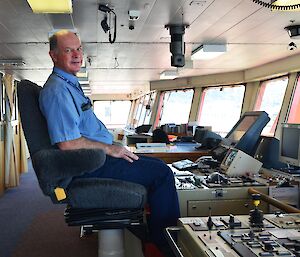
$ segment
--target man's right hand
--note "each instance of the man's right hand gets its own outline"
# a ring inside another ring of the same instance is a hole
[[[124,146],[114,145],[109,145],[104,143],[92,141],[86,138],[82,137],[77,139],[68,141],[61,142],[57,144],[60,149],[63,150],[68,150],[77,149],[88,148],[86,149],[93,148],[98,148],[104,150],[106,154],[116,158],[122,158],[130,162],[132,162],[139,159],[139,157],[125,148]]]
[[[122,158],[130,162],[132,162],[139,159],[139,157],[130,151],[125,148],[126,147],[115,145],[107,145],[106,152],[106,154],[116,158]]]

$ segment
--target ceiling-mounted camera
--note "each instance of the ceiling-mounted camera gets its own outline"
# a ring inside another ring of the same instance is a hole
[[[140,11],[138,10],[130,10],[128,11],[129,19],[129,20],[133,20],[134,21],[139,19],[140,15]]]
[[[129,27],[128,25],[129,30],[134,30],[135,26],[134,27],[134,23],[129,23]]]
[[[289,49],[287,50],[293,51],[297,49],[297,45],[293,42],[291,42],[289,43],[287,48]]]

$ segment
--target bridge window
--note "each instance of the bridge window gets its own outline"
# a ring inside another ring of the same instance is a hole
[[[131,104],[131,101],[94,101],[94,111],[97,117],[104,123],[106,127],[110,129],[115,128],[124,128],[127,122]]]
[[[295,90],[294,89],[292,101],[289,112],[288,119],[287,123],[300,123],[300,74],[298,74]]]
[[[265,81],[261,83],[258,95],[256,101],[254,109],[256,111],[263,111],[267,112],[270,118],[269,122],[262,131],[262,135],[270,136],[274,136],[275,131],[278,121],[279,113],[282,105],[285,92],[287,87],[288,81],[288,76],[284,76],[279,78]]]
[[[210,87],[203,90],[199,110],[198,121],[201,126],[211,126],[213,131],[219,134],[224,137],[230,130],[239,119],[241,112],[245,89],[245,85],[236,85],[234,86]]]
[[[158,109],[158,113],[159,121],[158,120],[155,122],[155,126],[159,125],[163,125],[168,123],[183,124],[188,123],[191,106],[192,101],[194,93],[194,89],[189,89],[185,90],[168,91],[162,92]]]
[[[156,96],[156,92],[152,91],[154,92],[152,92],[141,97],[137,99],[133,102],[133,109],[135,105],[136,107],[136,111],[134,111],[134,117],[132,126],[135,127],[145,124],[150,124],[150,120],[152,112],[153,106]]]
[[[155,101],[156,97],[156,92],[151,92],[153,93],[148,94],[148,99],[145,103],[143,107],[144,110],[142,112],[141,118],[139,122],[139,125],[146,124],[150,124],[150,120],[153,108],[153,105]]]

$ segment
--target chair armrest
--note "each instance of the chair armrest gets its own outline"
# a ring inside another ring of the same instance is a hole
[[[32,157],[32,164],[38,178],[39,183],[42,190],[44,194],[48,195],[52,195],[56,187],[67,188],[73,177],[82,175],[86,173],[92,172],[99,168],[105,163],[106,156],[103,150],[97,149],[64,150],[54,149],[47,149],[36,152]]]

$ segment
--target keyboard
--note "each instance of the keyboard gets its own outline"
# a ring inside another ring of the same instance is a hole
[[[176,161],[178,162],[173,162],[172,165],[173,167],[179,170],[187,170],[194,169],[198,168],[198,164],[191,161],[192,160],[184,159],[186,160]]]

